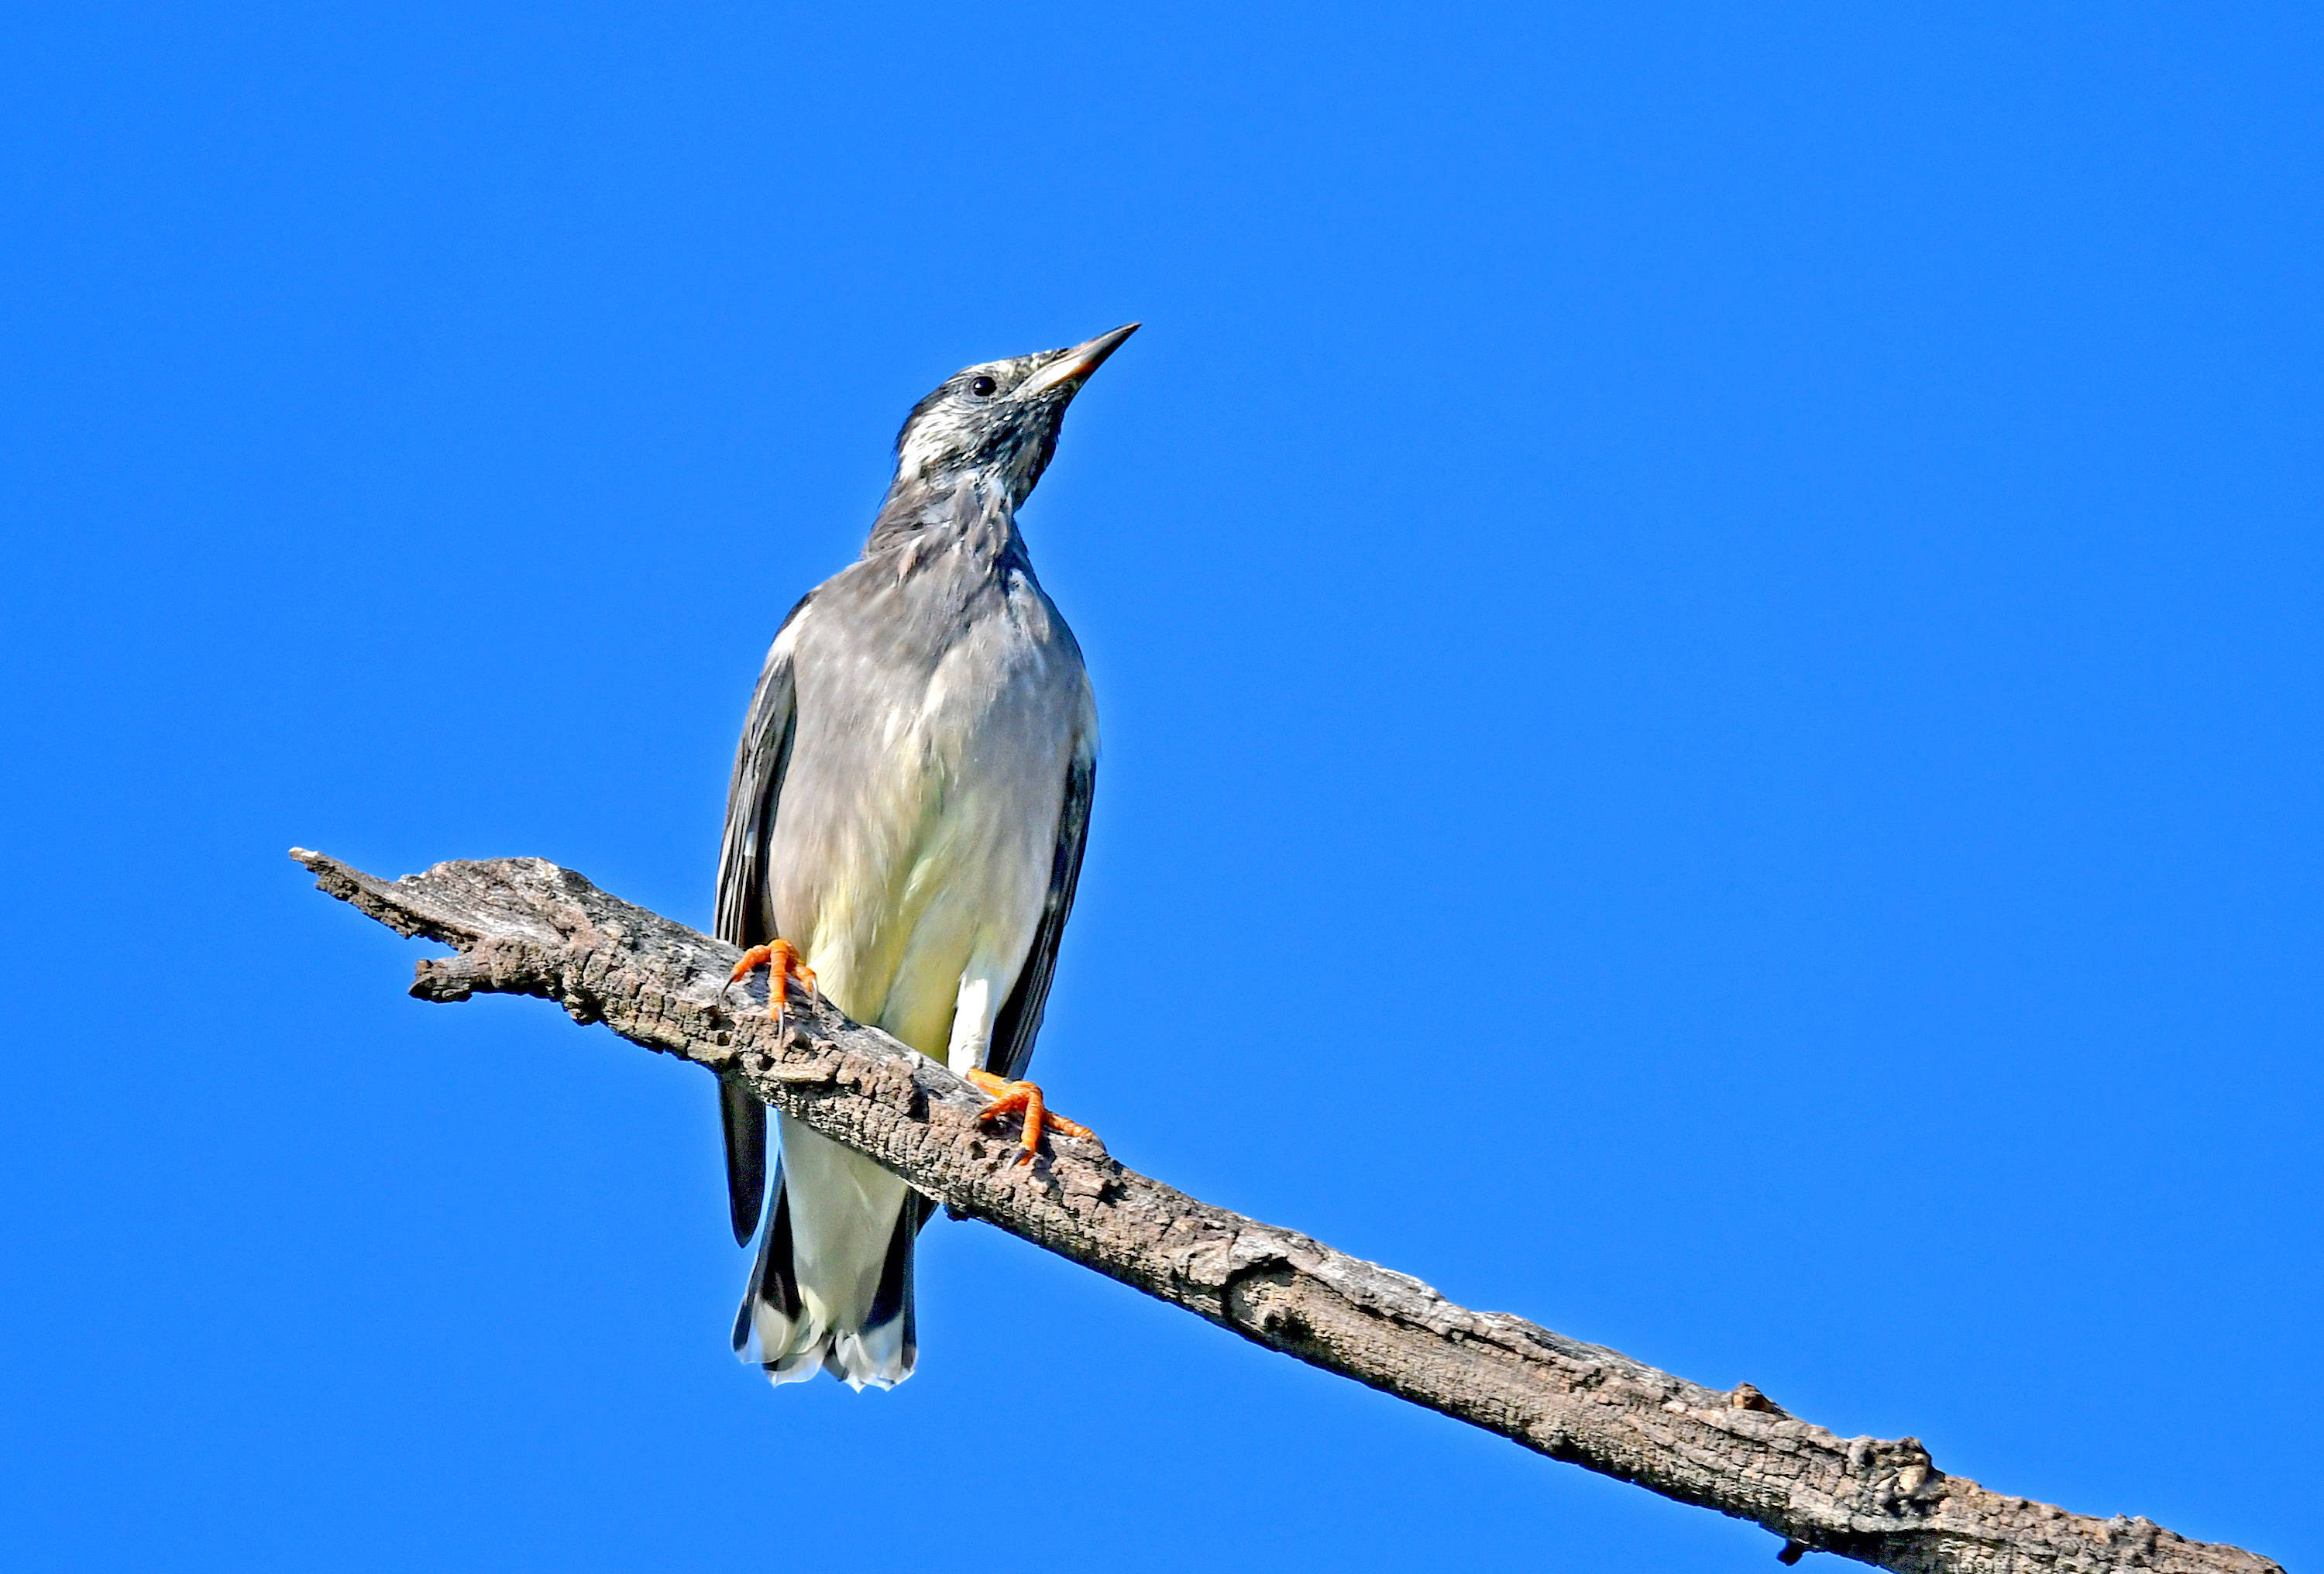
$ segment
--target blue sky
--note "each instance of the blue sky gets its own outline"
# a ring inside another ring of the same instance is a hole
[[[1250,1556],[1333,1569],[1761,1569],[1774,1542],[1308,1371],[979,1226],[936,1225],[922,1247],[922,1370],[892,1395],[766,1387],[724,1348],[743,1262],[726,1237],[710,1081],[527,1001],[409,1001],[410,946],[312,892],[281,850],[309,844],[391,875],[452,856],[545,855],[680,919],[706,925],[726,764],[761,655],[784,608],[857,550],[903,410],[957,365],[1147,322],[1080,400],[1024,528],[1094,670],[1107,741],[1088,865],[1038,1063],[1056,1103],[1169,1182],[1709,1384],[1746,1381],[1842,1434],[1920,1435],[1946,1471],[2316,1565],[2320,1074],[2319,356],[2319,32],[2301,8],[1760,6],[598,9],[489,4],[19,8],[0,48],[0,876],[14,980],[0,1108],[0,1532],[26,1569],[893,1567],[1019,1554],[1013,1505],[1038,1505],[1052,1541],[1133,1571]]]

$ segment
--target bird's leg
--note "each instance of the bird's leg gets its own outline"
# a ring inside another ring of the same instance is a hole
[[[1103,1147],[1092,1130],[1047,1109],[1040,1087],[1029,1082],[1012,1082],[983,1070],[971,1069],[966,1079],[982,1090],[995,1096],[992,1102],[979,1113],[979,1122],[1019,1110],[1023,1111],[1022,1151],[1014,1162],[1029,1164],[1038,1155],[1045,1128]]]
[[[742,955],[719,996],[723,999],[730,989],[762,964],[770,969],[770,1013],[779,1026],[784,1020],[788,980],[796,979],[807,991],[811,1002],[820,1003],[815,973],[805,963],[798,951],[788,941],[779,938],[750,948]]]

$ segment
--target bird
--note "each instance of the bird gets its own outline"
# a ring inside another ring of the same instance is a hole
[[[1093,1133],[1053,1113],[1026,1073],[1076,890],[1093,797],[1099,739],[1094,696],[1077,640],[1036,576],[1015,517],[1054,456],[1066,406],[1139,325],[1134,322],[1072,346],[964,367],[913,406],[897,437],[893,476],[859,559],[802,597],[778,628],[749,707],[730,782],[716,888],[716,935],[745,950],[728,987],[766,966],[773,1016],[796,985],[966,1077],[993,1097],[982,1118],[1023,1113],[1020,1161],[1031,1162],[1048,1131],[1094,1142]],[[719,1083],[730,1214],[737,1245],[759,1244],[732,1338],[735,1353],[780,1385],[828,1371],[855,1389],[893,1387],[917,1366],[913,1241],[934,1205],[872,1161],[779,1114],[779,1161],[768,1185],[766,1105],[731,1072]]]

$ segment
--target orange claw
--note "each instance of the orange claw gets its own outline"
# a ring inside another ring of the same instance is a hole
[[[994,1095],[993,1101],[978,1114],[980,1122],[1020,1110],[1024,1116],[1021,1152],[1014,1162],[1029,1164],[1038,1155],[1045,1128],[1103,1146],[1092,1129],[1047,1110],[1040,1087],[1028,1082],[1012,1082],[985,1071],[972,1069],[966,1078],[978,1088]]]
[[[788,981],[795,979],[807,990],[811,1002],[820,1003],[815,972],[806,965],[798,951],[788,940],[779,938],[749,948],[738,962],[726,985],[720,991],[720,999],[760,966],[770,967],[770,1015],[779,1026],[784,1019]]]

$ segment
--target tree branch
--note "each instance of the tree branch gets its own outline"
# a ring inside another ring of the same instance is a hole
[[[2142,1518],[2092,1519],[1997,1493],[1938,1470],[1918,1440],[1845,1439],[1789,1415],[1750,1386],[1714,1391],[1506,1314],[1467,1311],[1413,1278],[1345,1256],[1305,1236],[1211,1207],[1120,1165],[1096,1146],[1060,1139],[1048,1163],[1018,1166],[1013,1131],[977,1124],[985,1098],[943,1067],[823,1004],[793,1008],[779,1031],[756,982],[722,1005],[718,997],[738,950],[600,891],[579,875],[536,859],[447,862],[392,884],[309,851],[292,851],[323,888],[403,934],[450,943],[457,955],[420,962],[412,995],[447,1003],[484,992],[539,996],[646,1047],[742,1074],[766,1100],[878,1161],[930,1197],[1285,1354],[1506,1437],[1540,1453],[1757,1523],[1784,1539],[1783,1562],[1818,1550],[1893,1570],[1995,1574],[2128,1569],[2283,1574],[2277,1563],[2237,1549],[2189,1542]]]

